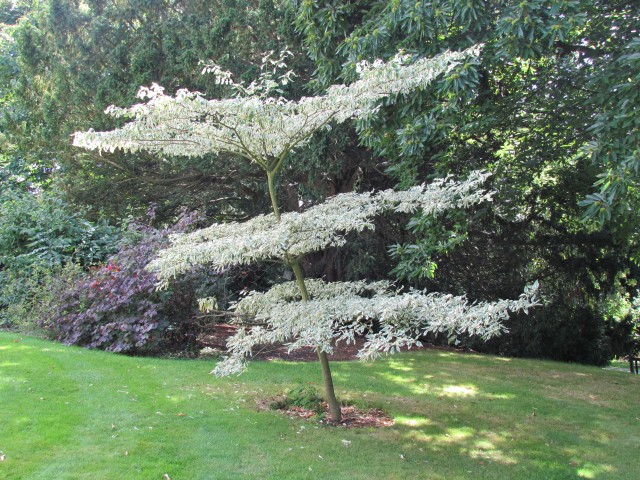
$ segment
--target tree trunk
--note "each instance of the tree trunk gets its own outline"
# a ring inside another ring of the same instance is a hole
[[[331,415],[331,420],[335,423],[341,422],[341,407],[336,397],[330,367],[326,353],[317,348],[318,359],[321,365],[326,399]],[[309,295],[304,282],[304,276],[299,261],[294,259],[289,259],[288,262],[294,272],[298,286],[300,290],[303,302],[309,301]]]
[[[326,353],[317,348],[317,352],[322,371],[326,400],[329,406],[332,421],[338,424],[341,420],[341,408],[339,403],[336,398],[333,382],[328,360]],[[304,275],[298,259],[286,257],[286,261],[293,271],[300,291],[303,303],[309,300],[309,296],[304,279]],[[280,222],[280,215],[275,188],[275,171],[267,172],[268,187],[273,210],[277,221]]]
[[[326,400],[328,404],[331,416],[331,420],[335,423],[339,423],[341,420],[341,407],[335,395],[331,372],[326,352],[321,351],[318,347],[317,352],[322,369],[323,378]]]

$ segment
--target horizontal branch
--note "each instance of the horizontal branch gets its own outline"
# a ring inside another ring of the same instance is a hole
[[[333,122],[339,123],[373,113],[381,100],[393,95],[405,95],[424,87],[468,59],[480,55],[479,46],[459,52],[446,52],[432,58],[422,58],[408,65],[409,56],[398,56],[388,63],[380,61],[359,64],[360,79],[348,86],[335,84],[322,96],[304,97],[298,101],[289,101],[282,98],[264,98],[258,95],[249,95],[217,100],[207,100],[195,92],[180,89],[174,97],[163,94],[163,88],[157,85],[140,89],[139,96],[149,101],[126,108],[108,107],[107,114],[132,120],[121,128],[106,132],[78,132],[74,134],[74,145],[92,150],[109,151],[120,149],[126,152],[134,152],[142,150],[172,155],[201,156],[208,154],[231,153],[240,154],[268,170],[275,167],[268,159],[283,159],[288,152],[309,142],[313,134]]]
[[[236,311],[253,317],[263,325],[240,331],[228,341],[229,356],[218,364],[214,372],[220,377],[241,372],[254,347],[258,345],[286,342],[290,351],[305,347],[313,347],[330,354],[336,342],[354,343],[356,336],[366,335],[366,342],[358,354],[360,358],[373,358],[383,353],[392,353],[404,348],[420,344],[420,338],[431,333],[451,335],[470,334],[487,339],[506,331],[504,324],[510,313],[525,311],[540,304],[536,297],[538,287],[537,283],[527,287],[519,299],[471,303],[463,296],[428,294],[415,290],[397,292],[389,282],[344,282],[326,283],[321,280],[306,280],[310,299],[302,303],[299,290],[295,282],[281,284],[264,293],[252,293],[237,303]],[[380,323],[380,328],[375,331],[371,330],[373,319]]]
[[[197,265],[208,264],[218,268],[254,263],[260,261],[293,257],[297,258],[305,254],[345,244],[347,233],[374,229],[374,217],[387,212],[399,212],[410,213],[420,210],[425,214],[436,215],[450,208],[464,208],[491,199],[491,193],[481,188],[488,174],[474,171],[466,181],[457,182],[449,178],[436,181],[431,184],[414,187],[405,191],[388,190],[375,193],[349,193],[337,195],[303,212],[291,212],[283,214],[278,222],[274,215],[261,215],[243,223],[215,224],[207,228],[192,233],[172,236],[172,246],[161,251],[157,259],[150,264],[149,268],[157,272],[159,278],[165,282]]]

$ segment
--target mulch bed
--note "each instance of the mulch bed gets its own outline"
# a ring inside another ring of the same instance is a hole
[[[326,420],[321,420],[324,423],[346,428],[365,428],[370,427],[375,428],[388,427],[394,425],[396,422],[383,411],[379,409],[365,409],[367,410],[358,409],[353,406],[341,406],[342,420],[337,424],[335,424]]]
[[[346,428],[350,429],[355,428],[377,428],[388,427],[394,425],[395,421],[382,410],[373,408],[367,409],[361,409],[351,405],[341,406],[342,418],[341,422],[336,423],[326,420],[330,417],[328,405],[323,401],[324,415],[321,419],[316,411],[297,406],[291,406],[284,408],[279,408],[276,410],[289,417],[298,418],[305,420],[318,420],[318,423],[326,425]],[[259,410],[266,410],[273,409],[274,400],[257,399],[256,401]]]

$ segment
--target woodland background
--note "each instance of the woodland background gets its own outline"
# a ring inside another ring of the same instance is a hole
[[[259,170],[230,156],[195,159],[84,152],[70,145],[72,132],[114,128],[118,122],[102,113],[108,105],[132,106],[139,86],[158,82],[170,94],[183,87],[217,98],[224,93],[209,75],[201,75],[202,62],[213,61],[247,82],[258,77],[262,58],[270,51],[290,50],[289,66],[298,76],[281,94],[291,99],[321,93],[331,84],[353,81],[357,61],[391,58],[399,51],[423,57],[484,43],[482,57],[416,95],[382,107],[374,121],[343,125],[317,135],[282,176],[278,187],[289,211],[344,191],[410,187],[449,174],[460,176],[478,168],[494,172],[489,185],[497,192],[490,207],[443,216],[436,225],[429,217],[381,218],[374,233],[358,236],[344,248],[315,255],[303,266],[308,275],[329,280],[394,279],[401,285],[466,295],[474,301],[517,297],[525,285],[538,279],[545,305],[509,321],[509,333],[484,344],[470,338],[461,339],[462,346],[493,353],[602,364],[637,347],[640,311],[638,296],[640,141],[640,39],[637,8],[632,2],[563,0],[499,1],[358,1],[44,0],[40,1],[0,0],[0,325],[9,328],[42,333],[66,342],[129,353],[153,353],[198,348],[198,338],[214,321],[198,315],[196,298],[215,295],[223,309],[244,291],[278,283],[286,272],[273,264],[215,272],[195,268],[166,291],[156,292],[154,276],[143,268],[172,233],[215,222],[247,219],[270,208]]]

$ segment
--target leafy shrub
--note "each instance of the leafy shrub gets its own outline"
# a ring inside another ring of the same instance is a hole
[[[46,336],[50,334],[52,312],[56,311],[65,292],[72,288],[86,272],[79,265],[72,263],[61,266],[49,267],[45,265],[33,265],[29,270],[29,275],[22,274],[12,271],[4,275],[2,297],[5,302],[5,308],[0,311],[0,326],[8,326],[23,333],[38,336]]]
[[[89,222],[83,216],[84,212],[76,210],[62,199],[56,191],[39,193],[6,191],[0,199],[0,265],[5,269],[23,270],[37,264],[49,266],[62,265],[71,262],[87,266],[104,261],[104,259],[115,252],[120,236],[119,230],[103,221],[96,223]]]
[[[640,291],[636,291],[633,296],[629,292],[619,293],[616,295],[610,295],[604,303],[603,309],[603,313],[606,320],[607,332],[611,342],[612,353],[620,358],[629,355],[637,355],[640,350]]]
[[[490,344],[483,350],[508,356],[535,357],[597,365],[606,365],[611,357],[610,339],[606,334],[605,321],[592,305],[576,305],[560,299],[528,315],[518,315],[509,322],[510,333]]]
[[[224,279],[219,275],[214,277],[214,281],[205,281],[204,277],[211,277],[204,268],[194,269],[172,284],[169,290],[158,291],[156,274],[144,269],[161,248],[166,245],[170,234],[185,231],[198,220],[197,214],[182,214],[176,225],[171,227],[159,229],[137,222],[131,225],[127,237],[116,254],[109,258],[105,265],[93,269],[62,296],[60,304],[53,327],[56,336],[61,342],[118,352],[145,353],[181,346],[194,340],[198,327],[194,319],[197,309],[197,298],[202,295],[201,288],[204,283],[213,292]]]
[[[310,410],[318,414],[324,413],[323,400],[319,395],[316,388],[311,385],[306,385],[302,384],[291,389],[284,398],[273,403],[272,408],[280,410],[289,408],[294,406]]]
[[[83,218],[83,211],[77,211],[63,200],[56,191],[35,193],[28,191],[13,191],[7,188],[0,196],[0,326],[25,329],[33,333],[41,323],[41,318],[51,317],[43,310],[51,307],[56,298],[53,292],[61,293],[81,265],[85,267],[101,262],[115,252],[120,236],[120,230],[104,222],[92,223]],[[65,271],[66,264],[72,266]]]

